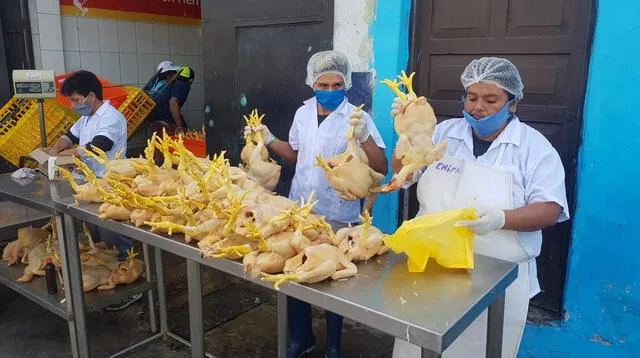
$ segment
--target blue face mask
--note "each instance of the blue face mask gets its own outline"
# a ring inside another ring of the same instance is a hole
[[[463,110],[463,116],[480,137],[489,137],[500,129],[505,122],[513,116],[513,113],[509,112],[509,108],[515,100],[511,100],[498,112],[486,117],[480,119],[476,119],[467,112],[468,111]],[[462,96],[463,104],[466,100],[466,97]]]
[[[326,109],[330,111],[334,110],[343,102],[345,95],[346,91],[343,89],[334,91],[318,90],[314,90],[316,97],[317,101]]]
[[[82,103],[76,104],[72,106],[73,110],[78,113],[82,116],[87,116],[91,115],[93,110],[92,106],[85,103],[87,97],[86,96]]]

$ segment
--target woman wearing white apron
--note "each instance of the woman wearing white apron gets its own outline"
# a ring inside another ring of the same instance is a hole
[[[499,58],[481,58],[471,62],[460,77],[465,90],[463,118],[447,120],[437,126],[433,139],[435,143],[448,142],[447,153],[440,161],[413,175],[412,184],[418,181],[417,195],[420,205],[419,215],[459,208],[474,207],[479,209],[479,219],[456,224],[469,227],[476,235],[475,252],[513,262],[519,264],[518,279],[507,289],[506,296],[502,357],[516,357],[526,321],[529,299],[540,292],[537,276],[535,258],[539,255],[542,242],[542,229],[568,219],[563,167],[559,155],[541,133],[521,122],[515,114],[518,103],[523,97],[523,84],[517,68],[508,60]],[[486,311],[444,352],[443,357],[484,357],[486,341]],[[393,354],[393,358],[407,358],[420,357],[421,348],[396,338]],[[404,102],[396,97],[392,111],[394,115],[403,108]],[[392,163],[395,173],[403,166],[395,156]]]

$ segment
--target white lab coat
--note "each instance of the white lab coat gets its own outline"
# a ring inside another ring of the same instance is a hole
[[[109,159],[114,159],[117,153],[122,151],[124,156],[127,146],[127,123],[125,117],[114,107],[110,104],[108,100],[105,100],[102,106],[93,114],[89,116],[83,116],[71,127],[70,131],[75,137],[79,138],[79,147],[85,148],[86,144],[91,142],[95,136],[102,135],[112,140],[114,144],[110,150],[106,152]],[[106,168],[98,163],[93,159],[82,155],[82,149],[78,152],[82,157],[82,159],[98,177],[102,177],[106,172]]]
[[[558,155],[541,134],[515,118],[508,125],[485,154],[476,159],[473,155],[472,129],[464,119],[452,119],[439,125],[434,136],[434,142],[438,143],[445,139],[449,142],[446,156],[438,162],[414,175],[414,182],[419,180],[417,193],[420,204],[419,215],[463,207],[478,207],[484,204],[505,209],[513,209],[537,202],[554,201],[563,207],[562,221],[568,218],[564,184],[564,171]],[[476,236],[475,253],[498,258],[519,264],[518,278],[507,290],[506,295],[502,355],[506,358],[516,357],[525,324],[529,299],[540,291],[536,275],[535,257],[540,251],[542,237],[539,231],[531,235],[505,230],[499,230],[486,236]],[[459,357],[484,356],[487,315],[483,312],[442,355],[446,357]],[[400,339],[396,339],[393,358],[411,358],[420,356],[420,348]]]
[[[535,129],[521,122],[515,116],[504,130],[494,141],[486,153],[476,159],[473,154],[473,146],[472,129],[464,118],[459,118],[447,120],[437,125],[433,139],[435,143],[439,143],[443,140],[448,140],[447,154],[460,159],[472,161],[489,166],[493,165],[502,149],[503,153],[499,167],[512,173],[512,183],[513,207],[518,208],[538,202],[554,202],[562,207],[562,213],[558,221],[562,222],[569,219],[569,215],[564,178],[564,168],[557,152],[545,137]],[[531,275],[529,293],[531,298],[540,292],[535,259],[540,254],[542,242],[542,231],[518,233],[520,240],[530,259],[529,264],[529,271]],[[413,176],[414,183],[419,180],[422,171]]]
[[[313,208],[319,213],[326,216],[328,220],[344,223],[353,223],[359,221],[360,201],[346,201],[338,197],[338,193],[331,187],[322,168],[314,166],[315,158],[318,154],[327,159],[342,153],[346,150],[347,142],[345,135],[349,127],[348,116],[357,108],[346,99],[318,126],[316,97],[307,100],[296,112],[289,136],[289,142],[293,150],[298,152],[295,175],[293,179],[289,198],[293,200],[307,199],[313,191],[318,204]],[[363,116],[367,122],[367,127],[375,143],[381,148],[385,148],[384,143],[372,119],[367,113],[363,111]]]

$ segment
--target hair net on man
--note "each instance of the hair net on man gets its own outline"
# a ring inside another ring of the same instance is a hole
[[[341,76],[345,83],[345,89],[351,88],[351,67],[348,59],[345,54],[335,51],[323,51],[312,55],[308,62],[307,71],[306,84],[312,87],[319,77],[326,74],[337,74]]]
[[[483,58],[473,60],[465,69],[461,76],[461,80],[463,87],[467,90],[469,86],[481,82],[492,83],[519,99],[523,99],[523,92],[524,86],[518,69],[508,59],[493,57],[481,57]]]

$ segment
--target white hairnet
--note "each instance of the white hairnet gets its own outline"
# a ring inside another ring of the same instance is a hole
[[[522,99],[524,86],[518,69],[508,59],[493,57],[481,57],[483,58],[473,60],[465,69],[461,76],[461,82],[466,91],[470,85],[481,82],[491,83],[513,95],[518,99]]]
[[[341,76],[345,83],[345,89],[351,88],[351,67],[348,59],[345,54],[335,51],[323,51],[312,55],[308,62],[307,71],[306,84],[312,87],[319,77],[325,74],[337,74]]]

